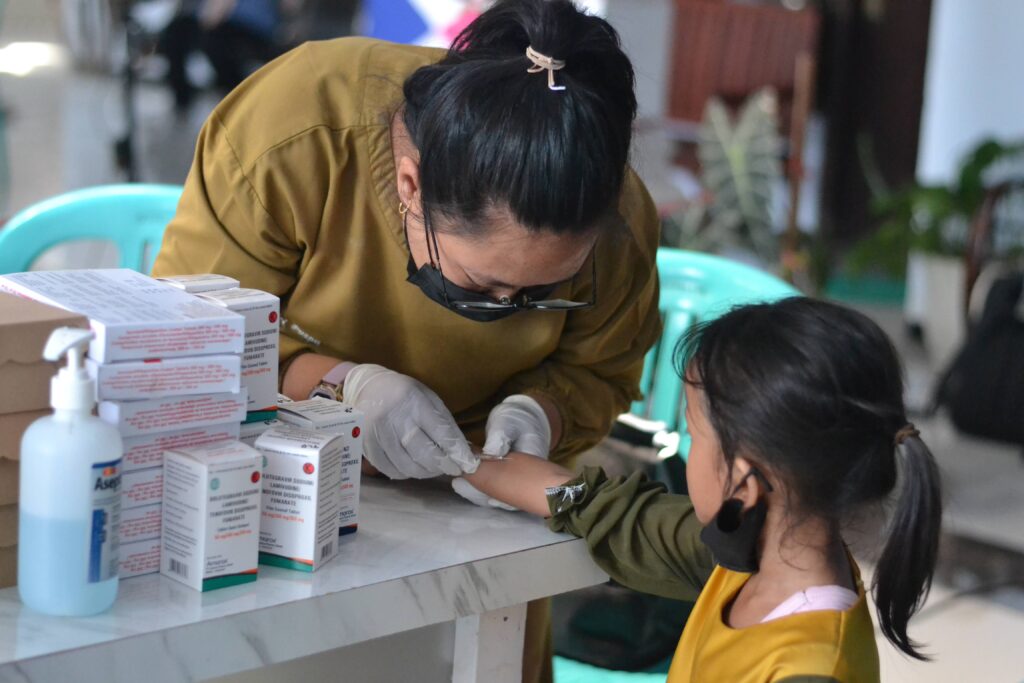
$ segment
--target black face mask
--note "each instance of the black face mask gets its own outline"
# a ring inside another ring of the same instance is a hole
[[[460,308],[450,303],[451,301],[469,302],[493,303],[493,299],[483,294],[462,288],[446,278],[428,262],[417,270],[411,256],[408,265],[408,276],[407,281],[415,285],[431,300],[461,316],[477,322],[494,322],[526,309],[520,308],[499,308],[491,310]],[[532,299],[545,299],[554,291],[555,285],[521,291],[519,295]]]
[[[415,285],[431,300],[461,316],[477,322],[491,322],[499,320],[526,309],[522,307],[498,306],[489,310],[485,305],[497,303],[492,298],[480,293],[462,288],[445,277],[438,267],[433,266],[433,252],[430,261],[417,269],[411,255],[407,266],[408,274],[407,281]],[[526,288],[520,291],[517,297],[521,302],[546,300],[558,286],[556,285]],[[437,250],[436,239],[424,222],[428,245],[428,252]],[[452,302],[470,302],[483,304],[479,307],[463,308]],[[403,213],[403,231],[408,245],[407,213]],[[501,304],[507,304],[512,302],[502,300]]]
[[[762,497],[751,509],[743,512],[743,502],[736,498],[730,498],[724,502],[712,521],[700,531],[700,539],[711,551],[716,562],[723,567],[736,572],[749,573],[757,572],[759,568],[758,545],[766,517],[766,503]],[[756,470],[751,470],[746,476],[761,476]],[[762,477],[768,491],[773,489]],[[741,481],[736,487],[738,491]]]

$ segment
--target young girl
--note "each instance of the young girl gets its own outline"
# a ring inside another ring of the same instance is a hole
[[[924,659],[907,632],[908,621],[928,593],[936,559],[941,517],[939,478],[933,457],[905,416],[901,372],[895,350],[879,327],[862,315],[831,303],[794,297],[775,303],[744,306],[695,329],[676,349],[677,369],[685,379],[687,427],[692,439],[687,468],[688,496],[671,495],[639,475],[609,480],[599,468],[588,468],[575,480],[568,470],[529,455],[515,452],[502,461],[485,461],[467,480],[480,491],[523,510],[550,517],[551,528],[584,537],[596,562],[618,582],[642,591],[696,602],[674,657],[667,681],[811,681],[878,682],[879,668],[873,628],[859,572],[841,537],[840,527],[867,503],[882,501],[901,482],[893,515],[876,568],[873,588],[881,632],[906,654]]]

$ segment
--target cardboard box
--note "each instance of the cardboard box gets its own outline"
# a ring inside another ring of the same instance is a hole
[[[162,514],[162,506],[159,502],[154,504],[122,510],[119,531],[121,545],[151,540],[159,540],[161,536]]]
[[[60,327],[88,328],[88,320],[83,316],[37,302],[6,294],[0,293],[0,414],[29,412],[49,408],[50,380],[56,373],[60,365],[43,360],[42,352],[52,331]],[[17,387],[17,391],[10,391],[11,387]]]
[[[163,489],[163,466],[122,473],[122,502],[121,507],[123,515],[125,510],[150,505],[161,502]]]
[[[0,506],[0,547],[7,547],[16,546],[18,542],[18,533],[19,507],[17,503]]]
[[[238,422],[230,422],[217,425],[165,432],[160,432],[124,438],[123,472],[127,473],[135,470],[162,466],[165,451],[206,445],[222,441],[235,441],[239,439],[240,426]]]
[[[339,534],[344,535],[355,532],[358,527],[358,511],[363,450],[361,436],[364,420],[361,412],[345,404],[319,397],[303,401],[294,401],[279,405],[278,418],[283,422],[320,432],[338,435],[343,439],[343,446],[339,519]]]
[[[163,360],[129,361],[102,364],[86,358],[86,367],[90,375],[96,382],[98,400],[134,400],[226,392],[236,393],[240,390],[241,372],[241,358],[237,355],[216,355]]]
[[[260,455],[255,449],[237,442],[166,452],[164,465],[165,479],[163,510],[163,539],[161,557],[161,573],[200,591],[256,581],[260,533],[261,481]]]
[[[304,571],[314,571],[333,558],[338,552],[338,525],[341,467],[343,444],[340,437],[282,424],[265,432],[257,439],[256,448],[263,456],[263,481],[262,514],[260,529],[260,563]]]
[[[232,277],[214,274],[193,274],[159,278],[155,278],[159,281],[192,294],[235,288],[240,287],[240,282]]]
[[[0,548],[0,588],[6,588],[16,585],[17,581],[17,561],[18,549],[16,545],[8,548]]]
[[[124,579],[142,575],[160,572],[161,540],[157,538],[128,544],[121,543],[119,549],[119,557],[120,561],[119,578]]]
[[[246,393],[244,389],[238,393],[224,393],[154,399],[139,401],[104,401],[99,404],[98,414],[102,419],[118,428],[123,437],[131,437],[140,435],[210,426],[230,422],[242,422],[246,414]]]
[[[244,345],[245,320],[237,314],[180,290],[128,269],[41,271],[0,276],[0,290],[88,316],[96,337],[90,344],[89,356],[100,363],[202,355],[242,353]]]
[[[199,297],[245,317],[245,345],[242,362],[242,384],[248,391],[248,413],[274,411],[277,405],[278,385],[280,315],[280,301],[277,296],[254,289],[241,288],[209,292]]]
[[[15,460],[20,459],[20,450],[21,438],[30,425],[37,419],[52,414],[49,409],[9,414],[0,414],[0,458]]]
[[[283,423],[276,419],[270,419],[257,422],[247,423],[241,424],[240,431],[239,440],[249,446],[255,447],[255,443],[259,436],[269,429]]]
[[[11,459],[0,458],[0,505],[7,505],[19,502],[19,486],[20,468],[19,461]]]

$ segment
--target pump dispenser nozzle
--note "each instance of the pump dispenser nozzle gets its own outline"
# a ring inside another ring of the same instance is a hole
[[[55,361],[66,355],[68,359],[67,366],[61,368],[51,381],[51,406],[56,410],[92,411],[95,404],[95,385],[84,366],[85,348],[96,335],[90,330],[77,328],[64,327],[53,330],[43,351],[44,360]]]

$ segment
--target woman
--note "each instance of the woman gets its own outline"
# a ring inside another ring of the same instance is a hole
[[[218,105],[201,132],[178,214],[168,227],[154,274],[217,272],[282,296],[282,391],[295,399],[317,394],[341,397],[367,414],[366,458],[371,466],[394,478],[473,472],[479,463],[470,442],[497,456],[514,449],[565,463],[603,438],[617,416],[636,398],[644,354],[660,334],[655,267],[659,223],[650,197],[627,165],[635,106],[632,68],[608,23],[580,12],[568,0],[508,0],[483,13],[446,52],[355,38],[305,44],[257,72]],[[527,638],[525,681],[538,678],[540,639]],[[538,634],[539,612],[531,609],[527,633]]]

